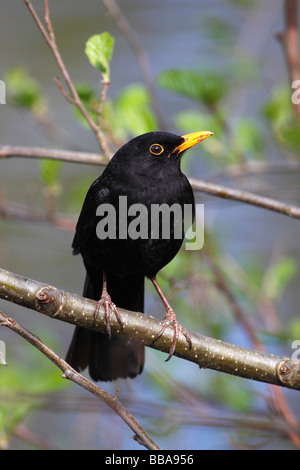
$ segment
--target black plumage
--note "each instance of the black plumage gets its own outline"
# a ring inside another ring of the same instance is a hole
[[[185,207],[194,207],[194,198],[192,189],[180,166],[181,156],[186,149],[210,136],[212,132],[201,132],[180,136],[164,132],[153,132],[134,138],[118,150],[101,175],[91,186],[86,196],[78,221],[72,247],[75,254],[81,253],[87,273],[83,292],[84,296],[101,302],[105,305],[108,335],[77,327],[66,359],[79,372],[89,366],[89,373],[94,380],[113,380],[118,378],[133,377],[141,373],[144,365],[144,346],[135,341],[115,336],[110,338],[109,315],[116,314],[119,321],[117,307],[143,312],[144,308],[144,282],[145,276],[152,280],[165,305],[167,314],[162,333],[168,324],[172,322],[174,329],[174,339],[169,358],[174,353],[179,331],[183,331],[190,345],[190,338],[185,329],[179,324],[173,311],[160,291],[155,276],[163,267],[171,261],[180,248],[184,237],[184,232],[178,237],[175,215],[171,212],[170,230],[166,238],[162,230],[162,216],[156,213],[156,217],[151,216],[152,206],[166,204],[170,209],[174,204],[183,212]],[[154,235],[153,229],[157,227],[158,217],[160,217],[159,231]],[[125,213],[125,202],[127,209],[131,207],[132,215]],[[103,238],[104,231],[109,231],[107,238]],[[146,211],[138,211],[142,204]],[[112,211],[104,212],[106,207]],[[120,195],[123,199],[120,206]]]

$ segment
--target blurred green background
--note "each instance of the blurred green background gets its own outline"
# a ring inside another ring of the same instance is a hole
[[[111,82],[104,110],[104,127],[113,150],[134,135],[163,128],[179,134],[205,129],[214,131],[214,136],[192,150],[184,157],[183,170],[189,176],[255,192],[295,205],[300,203],[299,168],[300,132],[291,101],[291,90],[283,48],[276,35],[284,31],[284,1],[209,0],[123,0],[118,3],[149,59],[162,115],[157,115],[147,92],[133,51],[100,0],[72,1],[50,1],[50,11],[58,45],[70,74],[91,114],[99,93],[100,74],[90,64],[85,54],[85,43],[92,35],[108,31],[115,41],[110,67]],[[299,221],[258,208],[197,193],[195,201],[205,204],[205,246],[200,252],[181,252],[160,275],[160,281],[181,322],[188,329],[243,346],[253,347],[242,324],[236,321],[234,311],[237,304],[269,352],[291,356],[293,340],[300,338],[299,302]],[[175,357],[165,364],[165,354],[147,348],[145,372],[136,379],[101,386],[112,394],[119,386],[120,398],[156,442],[164,449],[296,448],[280,408],[284,399],[292,416],[299,420],[299,393],[285,390],[276,409],[270,403],[272,392],[268,386],[198,368]],[[62,380],[57,369],[21,338],[3,328],[0,337],[6,343],[8,367],[0,367],[0,447],[12,449],[48,448],[57,449],[140,449],[140,445],[131,438],[132,433],[110,409],[83,390]],[[52,78],[60,75],[51,53],[23,2],[12,0],[0,3],[0,79],[5,80],[7,88],[7,104],[0,106],[0,144],[54,148],[100,152],[95,137],[72,107],[62,96]],[[59,230],[54,224],[4,218],[0,216],[0,267],[78,294],[83,287],[84,271],[81,258],[71,256],[72,230]],[[13,201],[45,212],[50,202],[58,213],[75,222],[88,187],[104,168],[71,163],[57,164],[22,158],[11,158],[0,162],[0,198],[3,208]],[[1,300],[0,308],[36,334],[59,354],[64,357],[74,328]],[[162,318],[163,308],[152,287],[147,283],[146,312]],[[221,273],[228,289],[227,294],[219,289],[213,267]],[[43,18],[43,2],[33,2]]]

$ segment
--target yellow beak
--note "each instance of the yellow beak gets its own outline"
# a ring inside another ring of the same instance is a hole
[[[204,140],[212,135],[213,135],[213,133],[209,131],[199,131],[201,132],[196,132],[184,135],[181,137],[184,139],[183,143],[178,146],[175,150],[174,152],[182,153],[182,152],[195,145]]]

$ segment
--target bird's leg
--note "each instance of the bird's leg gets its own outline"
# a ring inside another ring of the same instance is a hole
[[[154,342],[162,335],[167,327],[172,324],[174,331],[173,341],[170,350],[168,358],[165,360],[167,361],[171,358],[175,351],[179,335],[179,332],[183,333],[189,345],[190,350],[192,346],[191,338],[189,333],[178,321],[175,313],[162,291],[156,279],[157,278],[150,278],[161,299],[166,309],[166,315],[163,322],[163,325],[159,333],[152,342]]]
[[[104,304],[105,314],[105,321],[107,333],[109,337],[110,339],[111,337],[110,314],[109,309],[110,309],[114,312],[118,322],[119,323],[121,328],[123,328],[123,324],[120,316],[116,306],[112,301],[110,295],[108,294],[107,287],[107,274],[104,270],[103,273],[103,279],[102,292],[101,297],[97,304],[94,315],[95,322],[100,309]]]

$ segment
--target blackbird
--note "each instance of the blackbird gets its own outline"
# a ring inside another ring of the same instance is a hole
[[[119,378],[134,377],[142,372],[145,358],[144,346],[138,342],[119,336],[111,336],[110,325],[110,315],[114,313],[121,327],[122,323],[117,307],[140,312],[144,312],[144,288],[145,276],[151,280],[163,302],[166,312],[162,328],[155,340],[162,335],[167,326],[171,324],[174,330],[174,336],[168,359],[172,356],[175,350],[179,332],[184,334],[190,347],[191,343],[190,335],[178,321],[174,312],[157,283],[156,274],[171,261],[181,247],[185,233],[176,234],[176,217],[169,211],[169,232],[162,233],[163,213],[151,219],[150,214],[153,207],[164,204],[171,208],[175,203],[182,211],[187,207],[194,209],[194,198],[192,189],[186,177],[180,170],[181,156],[187,149],[210,136],[213,132],[203,131],[180,136],[165,132],[150,132],[134,138],[118,150],[101,175],[93,183],[87,193],[77,224],[72,246],[74,254],[81,253],[86,272],[83,296],[98,301],[95,316],[104,305],[107,334],[97,332],[76,326],[72,341],[66,357],[67,362],[79,372],[89,366],[89,374],[93,380],[111,381]],[[124,207],[120,205],[121,196],[126,203],[128,214],[124,214]],[[147,209],[143,219],[132,217],[143,212],[141,208]]]

